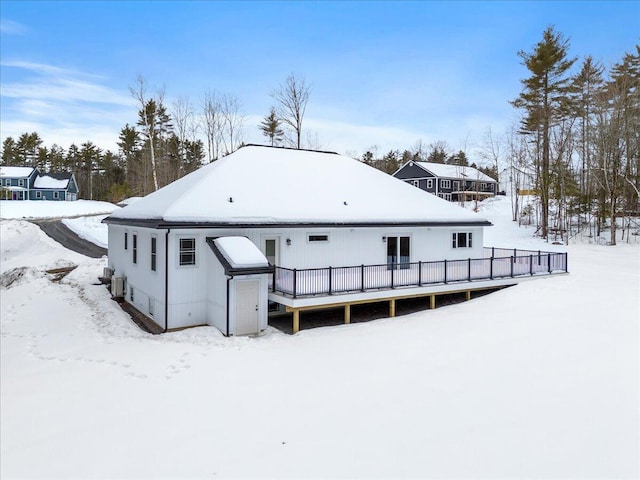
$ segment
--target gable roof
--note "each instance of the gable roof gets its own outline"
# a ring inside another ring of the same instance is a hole
[[[36,167],[6,166],[0,166],[0,177],[5,178],[21,178],[28,177],[32,174]]]
[[[467,166],[462,166],[456,165],[425,162],[412,162],[416,165],[428,171],[438,177],[457,179],[462,179],[486,182],[497,182],[497,181],[475,168]]]
[[[351,158],[333,153],[258,146],[246,146],[223,158],[207,165],[114,213],[105,219],[105,223],[146,224],[158,226],[240,225],[253,226],[276,225],[404,225],[408,224],[433,225],[453,224],[466,225],[491,225],[475,213],[425,192]]]

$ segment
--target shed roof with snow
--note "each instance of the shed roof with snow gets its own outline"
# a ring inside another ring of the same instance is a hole
[[[491,225],[477,214],[425,192],[357,160],[334,153],[249,145],[182,178],[114,213],[105,219],[105,223],[138,224],[158,227],[181,226],[254,226],[277,225],[299,226],[310,225],[326,226],[335,225]]]

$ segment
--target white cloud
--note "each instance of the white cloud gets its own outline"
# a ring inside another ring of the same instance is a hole
[[[25,132],[37,131],[47,145],[57,143],[66,148],[72,143],[79,143],[90,140],[100,147],[113,150],[117,148],[116,142],[119,131],[127,123],[135,122],[136,110],[135,102],[127,92],[114,89],[104,85],[106,79],[101,76],[51,65],[20,61],[3,61],[1,65],[3,73],[0,86],[1,106],[0,129],[3,138],[10,136],[16,137]]]
[[[0,31],[2,34],[17,35],[24,35],[30,30],[25,25],[18,22],[6,19],[2,19],[0,22]]]

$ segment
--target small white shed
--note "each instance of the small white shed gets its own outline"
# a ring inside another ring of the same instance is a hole
[[[246,237],[239,236],[218,237],[207,237],[206,241],[214,254],[208,256],[210,260],[207,272],[207,303],[208,317],[225,336],[258,334],[268,327],[268,281],[274,270],[258,247]]]

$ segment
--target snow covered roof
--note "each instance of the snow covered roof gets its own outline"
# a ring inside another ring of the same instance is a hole
[[[53,174],[44,174],[44,175],[36,177],[34,184],[34,188],[47,189],[66,189],[72,174],[55,175],[59,178],[54,178]]]
[[[426,162],[413,162],[417,165],[439,177],[455,179],[462,179],[479,181],[484,182],[495,182],[497,181],[477,169],[472,167]]]
[[[298,225],[334,225],[471,224],[490,225],[490,223],[475,213],[423,191],[354,159],[333,153],[255,146],[247,146],[176,181],[105,218],[105,223],[134,223],[178,225],[200,224],[219,225],[254,225],[275,224]]]
[[[214,240],[215,244],[233,268],[245,268],[268,267],[269,263],[264,255],[253,242],[246,237],[235,236],[229,237],[221,237]]]
[[[0,177],[7,178],[22,178],[30,176],[34,169],[34,167],[29,167],[7,166],[0,166]]]

